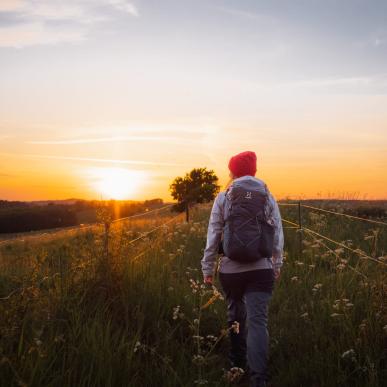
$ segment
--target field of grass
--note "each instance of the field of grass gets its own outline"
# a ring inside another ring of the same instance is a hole
[[[200,266],[211,206],[202,204],[193,210],[191,223],[184,223],[184,214],[167,213],[162,216],[141,218],[112,225],[107,246],[103,227],[79,233],[70,233],[60,237],[2,244],[0,251],[0,386],[161,386],[228,386],[224,377],[228,346],[224,305],[217,281],[214,289],[202,286]],[[286,257],[280,280],[277,282],[269,312],[270,352],[270,386],[309,387],[336,386],[382,386],[387,377],[387,315],[386,294],[387,228],[311,211],[302,210],[302,223],[309,228],[361,251],[363,257],[309,233],[285,228]],[[281,207],[282,217],[297,222],[297,208]],[[170,222],[147,235],[142,234],[166,222]],[[139,235],[144,237],[131,244]]]

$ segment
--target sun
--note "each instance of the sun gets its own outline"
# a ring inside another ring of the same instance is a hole
[[[138,192],[145,180],[145,174],[141,171],[130,170],[122,168],[93,168],[90,172],[93,188],[106,199],[118,199],[116,200],[130,199]]]

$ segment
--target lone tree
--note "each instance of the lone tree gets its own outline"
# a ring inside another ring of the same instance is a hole
[[[205,168],[195,168],[188,173],[183,177],[176,177],[170,186],[171,196],[179,202],[174,206],[177,211],[186,211],[186,221],[189,222],[189,208],[191,204],[198,203],[208,202],[214,199],[220,188],[220,186],[216,184],[218,179],[213,170],[208,170]]]

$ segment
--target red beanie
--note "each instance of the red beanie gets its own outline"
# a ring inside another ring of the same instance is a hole
[[[240,177],[245,175],[249,175],[254,176],[257,170],[256,165],[257,158],[255,153],[251,151],[246,151],[238,154],[232,157],[229,162],[228,167],[235,177]]]

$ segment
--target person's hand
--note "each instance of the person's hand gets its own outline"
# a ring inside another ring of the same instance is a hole
[[[204,282],[205,284],[209,284],[212,285],[213,283],[213,276],[204,276]]]
[[[276,282],[280,277],[280,268],[276,268],[278,269],[274,269],[274,274]]]

